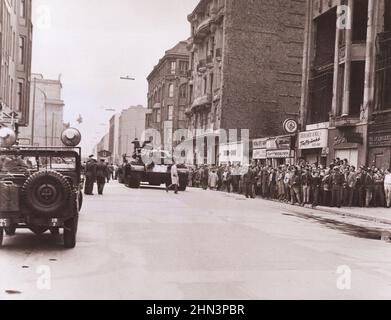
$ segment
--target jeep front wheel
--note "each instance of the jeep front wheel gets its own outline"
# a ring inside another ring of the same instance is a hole
[[[63,235],[64,239],[64,247],[67,249],[71,249],[75,248],[76,244],[76,239],[78,223],[78,217],[75,217],[65,222],[64,233]]]

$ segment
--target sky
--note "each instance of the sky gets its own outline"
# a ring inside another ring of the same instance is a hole
[[[115,109],[119,111],[130,106],[139,105],[147,106],[147,77],[164,53],[182,40],[186,40],[190,35],[190,25],[187,20],[187,15],[193,11],[199,0],[37,0],[33,0],[33,53],[32,72],[42,74],[47,79],[57,79],[60,74],[63,87],[63,99],[65,103],[64,121],[80,129],[83,136],[82,146],[86,153],[90,153],[95,145],[108,130],[108,121],[114,113],[104,109]],[[136,77],[135,81],[120,80],[120,76]],[[80,126],[76,121],[80,113],[84,121]]]

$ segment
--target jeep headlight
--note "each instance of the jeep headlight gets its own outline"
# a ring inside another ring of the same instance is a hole
[[[17,140],[15,131],[9,128],[8,128],[5,127],[0,129],[0,147],[10,147],[14,145],[15,144]]]
[[[61,140],[65,146],[72,147],[76,147],[81,141],[81,135],[80,131],[74,128],[68,128],[64,130],[61,135]]]

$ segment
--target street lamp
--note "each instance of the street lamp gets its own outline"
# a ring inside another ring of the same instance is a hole
[[[136,79],[132,77],[128,76],[124,76],[126,77],[120,77],[121,80],[135,81]]]

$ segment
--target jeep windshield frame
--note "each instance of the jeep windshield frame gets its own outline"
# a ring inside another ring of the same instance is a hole
[[[75,171],[81,174],[81,148],[50,147],[46,148],[40,147],[15,147],[11,148],[0,148],[0,156],[12,156],[35,157],[45,157],[56,158],[54,157],[60,158],[65,157],[63,158],[70,157],[75,158],[76,161],[75,168],[70,171]]]

